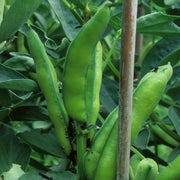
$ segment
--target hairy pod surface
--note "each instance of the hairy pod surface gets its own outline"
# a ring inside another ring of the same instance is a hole
[[[37,34],[34,30],[30,29],[27,34],[28,45],[30,50],[30,53],[32,56],[36,65],[36,70],[38,83],[45,97],[47,103],[47,107],[49,114],[50,117],[55,126],[56,131],[59,141],[65,152],[69,155],[71,148],[70,141],[69,143],[67,132],[68,120],[68,116],[63,103],[62,99],[60,95],[58,86],[57,81],[56,73],[54,68],[46,53],[45,49]]]
[[[68,113],[73,119],[78,121],[82,123],[86,122],[88,118],[87,116],[86,95],[86,78],[88,66],[94,49],[101,36],[104,32],[106,28],[109,21],[110,12],[108,7],[109,5],[109,1],[103,5],[91,19],[83,26],[81,30],[72,42],[69,48],[67,53],[63,75],[63,99]],[[96,31],[93,29],[96,28]]]

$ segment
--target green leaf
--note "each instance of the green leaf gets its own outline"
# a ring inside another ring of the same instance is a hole
[[[171,107],[170,106],[168,115],[174,125],[175,128],[178,134],[180,135],[180,109],[175,107]]]
[[[68,160],[70,159],[63,159],[60,163],[49,168],[52,172],[61,172],[66,170],[70,161]]]
[[[80,30],[80,28],[76,28],[80,25],[79,23],[71,12],[70,9],[69,9],[65,6],[61,0],[48,0],[49,3],[56,15],[59,21],[62,25],[63,28],[66,35],[69,39],[71,41],[72,41]]]
[[[100,93],[100,106],[101,104],[100,112],[104,115],[102,116],[107,116],[118,104],[118,92],[119,86],[118,88],[118,83],[104,76],[103,75],[102,82]]]
[[[30,79],[25,79],[25,76],[5,66],[0,64],[0,88],[5,89],[17,90],[22,91],[30,91],[37,90],[37,86],[36,82]]]
[[[76,178],[74,174],[68,171],[65,171],[60,173],[56,173],[50,172],[46,173],[40,172],[36,170],[37,171],[31,171],[27,173],[26,173],[19,178],[18,180],[49,180],[47,179],[51,180],[49,179],[58,180],[76,180]]]
[[[27,93],[22,92],[18,92],[18,95],[11,91],[12,90],[4,89],[0,89],[0,106],[7,107],[9,107],[13,104],[15,104],[19,102],[28,98],[31,94],[29,93],[25,94]]]
[[[170,154],[168,160],[168,162],[173,162],[171,161],[175,160],[175,158],[177,158],[180,154],[180,146],[179,146],[173,150]]]
[[[164,37],[172,36],[176,36],[180,35],[180,27],[173,23],[174,20],[180,19],[180,16],[175,16],[164,14],[160,12],[156,12],[154,13],[148,14],[140,17],[137,21],[137,32],[140,33],[157,35]]]
[[[23,107],[18,107],[13,110],[10,114],[11,119],[14,121],[40,121],[49,122],[50,120],[49,118],[47,109],[41,106],[21,106]]]
[[[3,65],[4,65],[17,71],[31,71],[35,70],[34,62],[32,58],[28,56],[22,55],[18,55],[20,56],[16,56],[9,59],[4,62]]]
[[[11,101],[10,92],[8,90],[4,89],[0,89],[0,106],[10,107],[9,106],[11,105]]]
[[[180,92],[179,94],[180,90],[180,87],[176,87],[171,89],[166,92],[167,94],[168,95],[173,99],[174,103],[180,103]]]
[[[1,42],[8,39],[9,38],[15,33],[17,32],[17,31],[28,19],[38,7],[41,4],[42,0],[16,0],[12,5],[9,10],[4,17],[0,27],[0,42]]]
[[[153,2],[157,4],[159,6],[164,7],[165,6],[164,1],[165,0],[153,0]]]
[[[164,38],[158,41],[149,51],[145,57],[142,64],[141,73],[141,77],[143,77],[143,76],[154,68],[160,65],[167,64],[167,61],[171,62],[172,65],[174,65],[180,61],[180,37],[167,37],[169,38]]]
[[[10,111],[10,109],[8,108],[4,108],[0,110],[0,121],[2,121],[5,117],[9,115]]]
[[[176,4],[176,3],[180,5],[180,4],[179,0],[164,0],[164,3],[169,6],[172,5]]]
[[[134,143],[132,144],[137,148],[138,148],[142,150],[146,149],[147,146],[149,141],[150,135],[149,131],[146,129],[142,129],[139,133]]]
[[[10,170],[6,172],[5,171],[2,175],[3,179],[8,180],[13,180],[11,179],[15,180],[18,180],[20,176],[21,177],[24,173],[25,172],[21,169],[20,165],[16,164],[12,164],[12,166]]]
[[[180,66],[176,66],[178,67],[173,68],[173,74],[165,90],[166,94],[168,95],[173,99],[174,103],[180,103],[180,92],[179,94],[180,90],[180,75],[179,77],[180,71]]]
[[[180,87],[180,75],[179,77],[180,71],[180,66],[175,66],[177,67],[173,68],[173,74],[171,78],[169,83],[168,84],[166,88],[166,91],[168,91],[174,88]]]
[[[53,180],[76,180],[76,178],[74,174],[72,172],[68,171],[63,171],[65,172],[56,173],[52,172],[48,172],[46,175],[50,177],[52,177]]]
[[[3,19],[4,5],[4,0],[1,0],[0,3],[0,25]]]
[[[49,134],[43,135],[40,131],[34,130],[30,131],[32,132],[28,132],[20,133],[19,136],[20,137],[29,144],[33,147],[37,148],[46,153],[62,158],[66,158],[66,156],[61,147],[58,141],[56,136],[51,132]]]
[[[5,171],[9,170],[11,167],[12,163],[21,165],[22,169],[25,170],[29,161],[31,151],[28,145],[23,143],[20,143],[17,138],[17,137],[12,134],[10,134],[1,136],[0,137],[0,174]]]
[[[31,171],[29,172],[28,172],[22,175],[18,180],[42,180],[47,180],[47,178],[49,179],[49,177],[46,178],[46,179],[44,177],[43,179],[43,174],[37,171]]]
[[[58,47],[56,43],[53,39],[48,38],[45,31],[44,31],[38,27],[34,25],[31,25],[31,27],[34,31],[35,30],[43,44],[44,44],[46,50],[49,55],[55,58],[59,58],[59,54],[53,51],[56,50]],[[22,28],[21,26],[20,32],[26,35],[29,29],[27,24],[25,24]],[[20,53],[16,53],[12,52],[14,53],[11,52],[10,54],[16,56],[20,55],[18,54]]]

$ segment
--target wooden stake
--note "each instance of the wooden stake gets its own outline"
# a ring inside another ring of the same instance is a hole
[[[117,164],[117,180],[128,180],[129,178],[129,160],[130,152],[131,130],[131,123],[132,103],[133,85],[134,65],[135,43],[136,26],[137,8],[137,0],[124,0],[123,3],[122,31],[121,48],[121,52],[120,75],[120,86],[119,111],[118,134],[118,141]]]

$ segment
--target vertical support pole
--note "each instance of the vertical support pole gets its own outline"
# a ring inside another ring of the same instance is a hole
[[[118,141],[117,164],[117,180],[128,180],[129,178],[129,159],[130,153],[131,131],[131,125],[132,103],[133,86],[134,66],[135,43],[136,29],[137,6],[137,0],[123,0],[123,7],[122,28],[121,51],[120,75],[120,86],[119,109],[118,132]]]

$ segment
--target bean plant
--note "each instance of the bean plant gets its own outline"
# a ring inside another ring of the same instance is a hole
[[[90,0],[0,0],[0,7],[0,180],[7,180],[52,180],[116,180],[116,174],[118,131],[118,120],[119,106],[119,88],[121,56],[122,18],[123,0]],[[134,59],[134,72],[131,129],[131,146],[129,168],[129,180],[180,180],[180,172],[180,86],[180,0],[138,0],[138,8],[136,46],[136,51]]]

